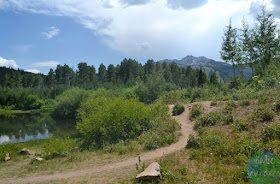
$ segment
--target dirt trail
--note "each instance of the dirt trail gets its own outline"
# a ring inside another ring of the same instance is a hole
[[[10,178],[0,179],[0,184],[4,184],[25,183],[31,183],[44,182],[48,181],[55,180],[67,179],[75,177],[81,177],[95,173],[108,171],[117,169],[129,166],[132,166],[138,163],[138,157],[132,157],[124,160],[113,162],[108,163],[100,165],[93,165],[89,167],[78,170],[72,171],[66,171],[61,173],[57,173],[50,175],[35,175],[22,178]],[[185,106],[185,111],[181,115],[173,117],[181,126],[181,135],[178,140],[179,141],[167,147],[160,148],[156,150],[144,153],[140,155],[142,163],[143,162],[156,159],[161,157],[164,155],[172,153],[185,148],[189,136],[193,131],[193,123],[189,119],[189,113],[190,111],[189,106]],[[200,102],[206,109],[210,109],[210,102]],[[174,105],[169,105],[169,110],[170,114]]]

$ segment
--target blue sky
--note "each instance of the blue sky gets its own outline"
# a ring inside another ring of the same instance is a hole
[[[67,64],[75,69],[79,62],[86,62],[97,67],[102,63],[106,65],[113,64],[119,64],[123,58],[133,58],[143,63],[150,58],[156,60],[167,59],[179,59],[187,55],[204,56],[214,59],[220,60],[219,52],[224,28],[227,24],[230,17],[232,17],[234,26],[239,26],[244,16],[250,25],[254,25],[253,17],[263,0],[141,0],[98,0],[94,1],[86,0],[0,0],[0,20],[1,24],[0,35],[0,66],[19,68],[33,72],[47,73],[50,68],[54,68],[58,64]],[[275,16],[279,16],[279,1],[275,0],[264,1],[270,10],[276,12]]]

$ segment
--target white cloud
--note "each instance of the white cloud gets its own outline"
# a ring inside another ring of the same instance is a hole
[[[42,67],[56,67],[59,63],[60,62],[52,61],[44,61],[40,62],[36,62],[31,64],[31,66],[36,68],[39,67],[37,68]]]
[[[215,59],[219,59],[219,53],[222,41],[223,29],[228,23],[229,18],[232,17],[234,26],[239,26],[244,16],[251,20],[250,8],[252,3],[260,3],[264,0],[207,0],[200,0],[195,3],[189,0],[187,1],[180,0],[176,1],[172,0],[147,0],[143,1],[115,0],[82,0],[59,0],[14,0],[9,2],[9,5],[1,6],[0,0],[0,7],[8,7],[20,11],[25,11],[55,16],[66,16],[83,25],[85,28],[93,30],[96,35],[103,36],[105,41],[109,47],[125,54],[129,57],[147,57],[156,59],[171,58],[179,58],[189,54],[197,55],[203,55]],[[44,34],[47,38],[51,38],[59,33],[58,28],[52,27],[52,32],[49,31]]]
[[[28,69],[24,71],[32,73],[36,74],[39,74],[40,72],[40,70],[34,69]]]
[[[0,66],[5,67],[11,68],[18,69],[19,66],[18,66],[14,60],[8,60],[1,57],[0,58]]]
[[[53,26],[51,27],[49,27],[47,32],[42,32],[42,34],[47,38],[45,39],[49,39],[53,38],[53,37],[58,35],[60,31],[59,29]]]

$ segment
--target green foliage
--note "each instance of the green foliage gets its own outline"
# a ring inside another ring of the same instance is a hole
[[[195,136],[191,134],[189,137],[186,148],[193,148],[197,149],[195,148],[200,148],[202,147],[202,143],[203,143],[201,138],[199,136]]]
[[[276,140],[280,140],[280,125],[278,124],[273,123],[269,125],[262,131],[262,137],[263,141],[267,142],[268,141]]]
[[[250,122],[246,119],[238,119],[240,120],[236,120],[234,123],[234,126],[236,130],[241,132],[242,131],[249,131],[251,127],[251,126]]]
[[[185,111],[185,107],[184,106],[180,104],[176,104],[173,108],[172,112],[173,116],[176,116],[181,114]]]
[[[248,183],[250,180],[247,174],[247,172],[245,168],[241,168],[237,170],[236,170],[233,176],[232,181],[234,183],[239,183],[241,182]]]
[[[150,76],[146,78],[147,82],[145,83],[141,83],[139,84],[137,89],[136,90],[136,95],[139,97],[140,101],[148,104],[153,102],[158,99],[160,95],[164,92],[172,91],[172,90],[176,89],[176,87],[175,85],[170,83],[164,82],[164,77],[160,74],[158,75],[148,75]]]
[[[234,122],[234,118],[232,114],[226,114],[224,117],[224,123],[227,125],[229,125],[233,123]]]
[[[151,126],[150,122],[152,115],[149,107],[134,98],[130,99],[118,98],[114,97],[112,98],[102,97],[97,98],[91,98],[84,102],[82,104],[78,111],[80,120],[77,124],[77,128],[83,136],[86,146],[90,146],[94,145],[101,146],[112,143],[116,143],[123,140],[133,139],[140,135],[143,129],[149,129]]]
[[[28,109],[41,109],[39,108],[43,105],[43,101],[39,99],[39,97],[35,95],[28,95],[26,98],[25,105],[26,103],[25,108]]]
[[[66,138],[49,138],[45,140],[44,145],[45,151],[47,158],[52,158],[56,157],[65,156],[73,151],[77,145],[77,143],[74,139]]]
[[[244,99],[240,101],[239,104],[239,105],[243,107],[248,106],[251,104],[250,100],[246,99]]]
[[[237,29],[232,27],[231,19],[230,18],[229,24],[224,32],[223,40],[222,45],[222,49],[220,53],[221,54],[221,58],[228,63],[230,62],[232,64],[234,71],[234,78],[235,76],[236,65],[238,62],[240,57],[238,47],[237,37],[238,37],[237,33]]]
[[[217,101],[211,101],[210,107],[211,106],[217,106],[218,102],[217,104]]]
[[[257,109],[254,112],[253,116],[255,119],[259,119],[262,122],[267,122],[271,121],[274,117],[275,116],[275,112],[272,109],[268,107],[265,107],[261,108],[261,107]]]
[[[52,116],[57,119],[74,119],[76,115],[76,112],[79,107],[81,102],[88,98],[89,94],[89,91],[77,88],[73,88],[65,91],[60,95],[56,98],[57,103],[54,107],[52,112]]]
[[[225,105],[224,111],[228,113],[233,111],[233,109],[237,108],[237,103],[235,101],[231,100],[230,100],[226,102],[226,107]]]
[[[210,79],[210,83],[216,85],[218,84],[218,79],[216,73],[217,72],[212,72]]]
[[[12,159],[14,159],[17,155],[18,157],[18,151],[22,149],[22,146],[20,144],[8,143],[9,144],[0,145],[0,162],[3,161],[6,156],[7,153],[9,153],[9,157]]]
[[[168,107],[160,103],[155,103],[151,105],[151,107],[153,115],[151,121],[151,128],[142,134],[139,138],[140,143],[144,144],[145,149],[149,150],[158,148],[164,146],[169,145],[177,141],[176,131],[180,128],[178,124],[174,119],[170,119],[170,117],[168,111]]]
[[[280,112],[280,102],[278,102],[275,104],[275,108],[276,112]]]
[[[151,150],[159,148],[163,146],[169,145],[175,142],[177,139],[176,135],[174,133],[175,129],[176,130],[175,126],[171,125],[167,126],[173,129],[169,130],[168,129],[167,127],[161,127],[160,130],[156,131],[157,132],[150,131],[145,134],[145,136],[141,137],[142,139],[140,142],[144,143],[144,148],[147,150]],[[170,132],[169,134],[163,131],[167,131]]]
[[[203,108],[200,104],[197,104],[193,105],[193,106],[190,113],[190,119],[193,120],[197,117],[201,115],[202,114],[204,109]]]
[[[229,84],[229,89],[240,89],[244,87],[244,79],[243,79],[238,76],[234,78]]]
[[[188,95],[187,94],[187,90],[185,89],[181,90],[174,90],[167,92],[165,92],[160,96],[159,101],[160,101],[165,104],[173,104],[180,103],[184,102],[189,99]]]
[[[256,26],[250,30],[248,25],[244,19],[242,23],[241,35],[237,35],[237,29],[232,27],[231,20],[224,33],[223,41],[222,43],[221,58],[227,62],[231,62],[231,63],[235,72],[236,66],[242,75],[243,73],[243,69],[247,66],[249,66],[254,74],[263,75],[265,68],[270,64],[272,60],[275,56],[279,55],[279,38],[276,21],[271,13],[268,13],[265,6],[262,6],[262,11],[257,15],[256,20]],[[276,81],[272,78],[269,80],[267,80],[267,86],[274,86]],[[232,87],[237,88],[240,86],[237,80],[232,85]]]
[[[224,117],[222,113],[218,112],[214,111],[216,112],[205,113],[207,114],[202,114],[198,119],[198,120],[195,125],[196,128],[201,127],[209,126],[213,126],[216,125],[216,124],[224,121]]]

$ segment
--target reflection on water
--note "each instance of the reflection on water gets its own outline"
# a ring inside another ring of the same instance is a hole
[[[30,140],[39,139],[44,139],[52,135],[57,135],[59,136],[70,132],[75,131],[75,121],[71,120],[58,121],[51,118],[48,113],[39,114],[41,113],[31,114],[33,113],[26,113],[24,114],[0,114],[0,144],[11,142],[13,143],[18,142],[25,142]]]

